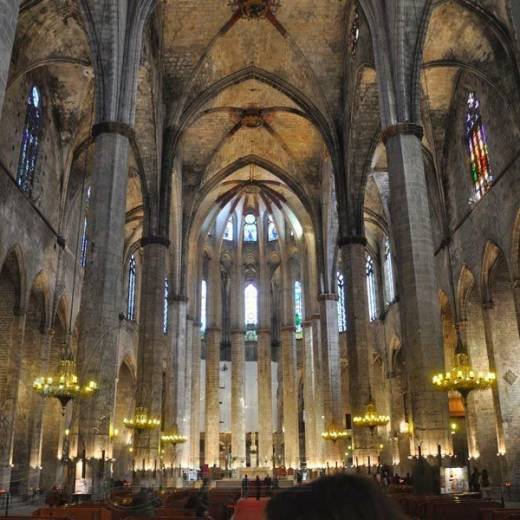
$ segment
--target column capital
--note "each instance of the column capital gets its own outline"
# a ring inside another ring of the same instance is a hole
[[[187,303],[188,301],[188,297],[185,295],[177,294],[173,294],[172,292],[172,294],[168,296],[168,302],[171,303],[178,302]]]
[[[281,326],[281,331],[283,332],[287,331],[288,332],[296,332],[296,327],[293,325],[284,325],[286,326]]]
[[[93,139],[95,139],[101,134],[106,133],[117,134],[125,137],[130,140],[135,140],[135,132],[133,128],[128,125],[128,124],[116,121],[103,121],[97,123],[92,126],[91,134]]]
[[[334,293],[323,293],[318,295],[318,301],[337,301],[340,299],[339,298],[338,294]]]
[[[343,236],[338,238],[337,242],[339,247],[341,247],[353,244],[358,244],[366,247],[367,245],[367,241],[366,237],[362,236],[356,236],[352,235],[354,236]]]
[[[257,334],[271,334],[271,332],[272,332],[270,328],[260,328],[258,329],[257,330]]]
[[[397,123],[386,128],[382,132],[382,140],[385,145],[390,138],[400,135],[414,135],[422,140],[424,133],[423,127],[415,123],[406,121]]]
[[[186,316],[186,320],[189,321],[190,321],[194,322],[195,320],[196,319],[192,316],[188,314]]]
[[[317,313],[316,313],[311,316],[311,320],[320,320],[321,318],[321,314]]]
[[[202,325],[203,324],[199,321],[195,321],[195,319],[192,324],[194,328],[200,329]]]
[[[206,327],[206,332],[209,333],[214,333],[221,332],[221,328],[216,326],[210,326]]]
[[[148,245],[161,245],[167,248],[169,248],[170,244],[170,242],[167,238],[153,235],[147,235],[149,236],[142,237],[140,242],[142,247],[144,247]]]
[[[302,322],[302,326],[305,327],[311,327],[312,325],[312,321],[310,318],[309,320],[305,320]]]
[[[230,331],[231,335],[236,335],[238,334],[243,335],[245,334],[245,330],[242,328],[235,328]]]

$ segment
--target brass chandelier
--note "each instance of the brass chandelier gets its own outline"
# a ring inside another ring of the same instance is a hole
[[[330,441],[335,443],[339,440],[347,439],[348,435],[348,431],[342,428],[338,428],[336,424],[332,423],[329,428],[325,431],[321,433],[321,437],[326,441]]]
[[[161,442],[167,444],[174,446],[185,443],[187,442],[188,438],[178,433],[176,429],[171,430],[173,431],[167,433],[163,433],[161,436]]]
[[[388,424],[390,419],[387,415],[379,415],[374,404],[371,400],[366,408],[364,415],[360,416],[353,417],[353,423],[358,427],[368,428],[372,431],[377,427],[384,426]]]
[[[462,397],[465,402],[470,392],[477,390],[485,390],[490,388],[496,384],[496,373],[488,371],[475,371],[471,365],[467,354],[459,337],[454,367],[448,372],[444,373],[439,373],[433,376],[432,382],[436,389],[446,392],[453,391],[457,391]]]
[[[59,400],[64,410],[69,401],[81,397],[89,397],[98,389],[96,381],[90,381],[85,385],[80,385],[76,370],[76,364],[71,355],[65,355],[59,362],[56,375],[39,377],[33,381],[33,386],[34,390],[43,397],[55,398]]]
[[[133,418],[130,419],[126,418],[123,419],[123,423],[125,427],[136,430],[140,431],[157,429],[161,424],[160,418],[150,416],[147,409],[144,407],[137,407],[134,414]]]

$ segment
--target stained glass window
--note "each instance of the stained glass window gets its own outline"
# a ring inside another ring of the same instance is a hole
[[[256,242],[258,238],[257,235],[257,229],[256,218],[251,212],[245,216],[244,222],[245,220],[244,229],[244,242]]]
[[[16,181],[21,190],[29,194],[32,192],[33,187],[36,164],[38,153],[42,123],[41,95],[38,86],[32,85],[27,99],[26,114],[21,146]]]
[[[251,341],[255,341],[257,338],[257,332],[256,332],[258,320],[258,292],[256,286],[251,283],[246,286],[244,294],[245,298],[245,316],[246,336],[246,340]]]
[[[168,335],[169,315],[169,307],[168,303],[169,289],[169,285],[168,278],[165,278],[164,282],[164,286],[163,309],[163,331],[164,335]]]
[[[275,241],[278,239],[278,235],[276,227],[273,220],[272,216],[269,216],[268,223],[268,240],[271,241]]]
[[[135,255],[131,255],[128,267],[128,280],[127,303],[127,319],[132,321],[136,319],[136,285],[137,269]]]
[[[345,283],[344,276],[341,272],[337,272],[337,283],[338,299],[337,304],[338,322],[338,326],[339,332],[345,332],[347,329],[346,301],[345,288]]]
[[[359,12],[357,7],[355,7],[351,26],[350,41],[350,48],[352,56],[355,56],[360,33],[360,19]]]
[[[385,289],[385,302],[387,305],[391,303],[395,300],[395,287],[393,271],[393,264],[391,248],[390,242],[389,238],[386,238],[384,244],[384,267]]]
[[[233,240],[233,221],[231,217],[227,222],[226,225],[224,233],[224,240],[228,240],[231,241]]]
[[[207,284],[206,280],[202,280],[201,285],[201,313],[200,317],[201,327],[201,334],[205,333],[207,325]]]
[[[296,338],[300,340],[303,336],[303,304],[302,287],[301,282],[297,281],[294,284],[294,306],[295,320]]]
[[[84,213],[83,222],[83,227],[81,243],[80,254],[80,265],[84,268],[86,265],[87,258],[88,240],[87,232],[88,224],[88,212],[91,194],[91,187],[89,186],[86,192]]]
[[[468,96],[467,105],[466,130],[466,137],[471,167],[471,175],[475,190],[475,195],[478,201],[488,190],[492,179],[489,162],[488,151],[487,138],[482,121],[480,109],[480,101],[474,92],[470,92]]]
[[[366,255],[366,270],[367,284],[368,306],[369,315],[370,321],[374,321],[378,318],[377,297],[377,290],[376,275],[375,268],[373,260],[370,255]]]

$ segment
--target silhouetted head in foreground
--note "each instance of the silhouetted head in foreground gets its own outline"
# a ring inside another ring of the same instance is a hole
[[[267,520],[382,520],[402,520],[406,518],[400,511],[397,505],[392,501],[372,482],[368,478],[352,475],[340,475],[329,477],[324,477],[305,485],[292,488],[279,494],[271,500],[267,506],[266,515]]]

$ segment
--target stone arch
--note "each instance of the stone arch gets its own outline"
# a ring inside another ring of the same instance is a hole
[[[31,473],[30,468],[33,457],[37,459],[37,453],[32,452],[38,449],[39,437],[38,417],[41,412],[41,398],[33,391],[33,381],[42,374],[42,354],[48,343],[47,324],[47,305],[49,291],[45,274],[41,271],[35,278],[30,289],[26,314],[24,338],[23,344],[19,350],[19,358],[15,362],[19,368],[13,446],[13,468],[11,476],[11,488],[15,494],[25,495],[29,493],[31,486],[38,487],[37,483],[31,480]]]
[[[514,289],[511,277],[511,272],[506,255],[496,246],[489,242],[486,246],[483,257],[482,268],[484,303],[484,310],[487,329],[488,348],[490,365],[496,370],[497,380],[497,397],[501,422],[499,426],[499,452],[505,452],[505,471],[504,478],[508,478],[520,468],[520,448],[517,441],[517,433],[520,429],[520,416],[517,412],[520,405],[520,339]]]
[[[131,470],[131,453],[129,449],[131,441],[131,437],[128,430],[124,425],[124,418],[132,417],[135,406],[136,384],[136,372],[135,363],[133,359],[127,356],[120,365],[117,379],[115,409],[112,427],[112,432],[114,436],[113,457],[117,460],[114,469],[114,474],[115,478],[124,479],[129,477]]]
[[[498,450],[498,443],[497,439],[499,418],[492,389],[470,394],[467,401],[465,413],[467,424],[469,456],[482,467],[487,467],[492,481],[497,482],[501,480],[500,469],[496,461],[496,454]],[[473,274],[467,266],[463,266],[459,277],[458,294],[461,321],[460,328],[462,339],[466,346],[472,366],[478,371],[489,371],[490,367],[484,320],[479,287]]]

